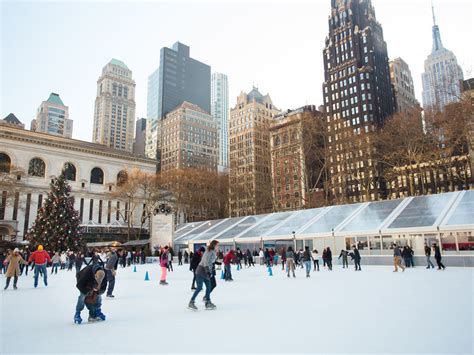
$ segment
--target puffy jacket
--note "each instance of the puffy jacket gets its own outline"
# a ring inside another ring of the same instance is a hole
[[[48,253],[44,250],[39,251],[38,249],[37,251],[33,252],[30,257],[29,256],[28,262],[34,261],[36,265],[42,265],[47,263],[45,262],[51,262],[51,258]]]
[[[230,252],[225,255],[227,256],[225,256],[223,261],[224,263],[224,265],[229,265],[235,257],[233,252],[231,250]]]
[[[163,252],[160,257],[160,266],[162,267],[166,267],[168,266],[169,258],[169,252]]]
[[[98,264],[94,264],[88,266],[80,271],[77,275],[77,282],[76,286],[80,291],[81,293],[86,294],[93,289],[97,287],[97,281],[95,275],[99,270],[103,270],[102,265]],[[108,278],[104,277],[100,286],[99,293],[101,294],[105,292],[107,285],[107,279]]]

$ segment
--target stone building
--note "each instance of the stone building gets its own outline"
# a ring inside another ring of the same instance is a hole
[[[407,112],[414,109],[419,109],[420,105],[415,96],[413,80],[408,64],[401,58],[397,58],[389,62],[390,72],[390,76],[394,91],[396,110],[398,112]]]
[[[42,102],[37,111],[36,118],[31,121],[31,130],[34,131],[46,133],[63,136],[67,138],[72,138],[73,122],[69,117],[68,107],[65,105],[57,93],[51,93],[48,100]]]
[[[243,216],[270,212],[272,207],[271,168],[270,141],[270,127],[274,117],[279,111],[274,105],[269,95],[262,95],[255,86],[248,94],[243,92],[238,96],[236,106],[230,110],[229,125],[229,160],[230,164],[229,175],[229,207],[231,216]]]

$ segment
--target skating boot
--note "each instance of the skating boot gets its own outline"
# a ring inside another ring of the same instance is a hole
[[[96,313],[96,317],[97,321],[104,321],[106,320],[106,316],[100,311],[102,310],[98,310]]]
[[[216,309],[216,307],[211,301],[207,301],[205,305],[205,309],[208,310],[212,310]]]
[[[196,306],[194,301],[190,301],[188,305],[188,309],[195,311],[199,310],[198,309]]]
[[[76,312],[74,316],[74,323],[77,324],[81,324],[82,320],[81,315],[80,317],[80,312]]]

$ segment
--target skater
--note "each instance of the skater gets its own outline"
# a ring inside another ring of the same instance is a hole
[[[401,252],[402,257],[404,261],[406,267],[409,268],[411,264],[410,257],[410,253],[407,246],[404,246],[402,251]]]
[[[63,251],[60,255],[60,268],[61,270],[65,269],[67,260],[67,256],[66,252]]]
[[[5,273],[6,273],[6,267],[7,261],[6,263],[7,254],[6,256],[5,252],[1,252],[0,255],[0,274]]]
[[[232,277],[231,268],[231,264],[235,259],[234,251],[231,249],[226,255],[223,260],[225,273],[224,275],[225,281],[233,281]]]
[[[323,250],[322,257],[323,262],[323,266],[326,270],[327,266],[327,250],[325,247]]]
[[[282,269],[283,271],[285,270],[286,256],[286,252],[285,247],[282,247],[281,254],[282,265]]]
[[[68,266],[67,271],[72,271],[72,268],[75,263],[75,259],[76,257],[75,253],[71,251],[69,254],[68,262]]]
[[[259,264],[262,265],[264,264],[265,253],[264,252],[261,247],[258,254],[259,258]]]
[[[290,245],[286,253],[287,269],[287,276],[290,277],[290,270],[292,273],[294,278],[295,276],[295,264],[294,260],[295,254],[293,251],[293,249]]]
[[[246,252],[246,254],[249,268],[251,266],[255,266],[255,265],[252,254],[248,248]]]
[[[439,246],[435,243],[433,245],[434,252],[434,256],[438,266],[438,270],[442,270],[441,269],[445,270],[446,268],[442,262],[441,261],[442,258]]]
[[[179,250],[178,255],[178,266],[183,265],[182,261],[183,255],[181,250]]]
[[[394,252],[394,264],[395,270],[392,272],[398,272],[398,267],[402,268],[403,273],[405,271],[405,267],[402,265],[402,261],[401,259],[402,255],[398,245],[394,244],[392,244],[392,245]]]
[[[168,251],[168,264],[167,268],[169,272],[170,271],[174,272],[172,262],[173,262],[174,252],[172,248],[170,247]]]
[[[295,264],[295,268],[299,266],[300,262],[300,256],[299,251],[295,251],[297,252],[293,252],[293,259]]]
[[[206,285],[205,306],[206,310],[212,310],[217,307],[211,302],[211,290],[212,286],[211,283],[212,269],[213,265],[216,260],[216,249],[219,242],[213,239],[202,257],[201,261],[197,268],[196,273],[197,283],[197,287],[193,295],[188,304],[188,308],[192,310],[197,310],[195,303],[195,299],[202,289],[203,283]]]
[[[355,271],[361,271],[360,260],[361,262],[361,257],[359,251],[356,246],[357,245],[353,245],[353,253],[351,253],[353,256],[355,267]]]
[[[22,257],[18,248],[15,248],[13,252],[4,260],[5,264],[8,263],[8,267],[5,274],[6,280],[6,284],[4,288],[5,291],[9,287],[10,281],[13,276],[14,280],[13,283],[13,287],[16,291],[18,278],[20,274],[20,269],[19,267],[20,263],[24,265],[29,265]]]
[[[430,267],[434,269],[435,267],[431,260],[430,261],[431,255],[431,248],[427,245],[429,244],[425,243],[424,250],[425,250],[425,254],[427,262],[427,266],[426,269],[430,269]]]
[[[47,251],[43,250],[43,246],[39,245],[36,251],[32,253],[27,262],[34,262],[35,264],[34,285],[35,289],[38,285],[39,273],[42,273],[45,287],[47,284],[47,271],[46,267],[48,262],[51,262],[51,258],[47,252]]]
[[[59,252],[55,252],[55,253],[52,258],[52,265],[51,274],[57,274],[58,267],[60,267],[61,259]]]
[[[329,246],[328,248],[327,246],[326,251],[326,262],[329,270],[332,271],[332,252]]]
[[[348,268],[348,258],[349,252],[345,250],[341,250],[341,252],[338,258],[339,260],[342,257],[343,268]]]
[[[112,247],[111,251],[108,256],[105,266],[105,270],[106,282],[108,286],[106,297],[112,298],[116,297],[113,294],[114,287],[115,285],[115,281],[116,271],[118,267],[118,256],[115,249],[113,248]]]
[[[408,255],[410,262],[411,267],[415,268],[414,261],[414,253],[413,249],[409,246],[407,246],[408,251]]]
[[[98,263],[87,266],[77,274],[77,282],[76,286],[80,293],[78,297],[74,319],[74,323],[79,324],[83,321],[80,315],[85,306],[88,308],[89,312],[88,322],[105,321],[106,317],[101,310],[101,295],[106,291],[107,283],[105,276],[105,272],[102,265]]]
[[[185,250],[184,255],[184,263],[187,264],[188,264],[189,260],[189,255],[187,251],[188,250]]]
[[[168,285],[167,280],[166,282],[167,271],[169,267],[169,246],[165,246],[161,253],[160,257],[161,275],[160,281],[160,285]]]
[[[241,261],[243,257],[243,255],[240,249],[238,247],[235,255],[235,261],[236,265],[240,268],[238,269],[242,269],[242,266]]]
[[[319,273],[319,257],[318,252],[315,248],[312,253],[313,262],[314,264],[314,271],[318,271]]]
[[[205,251],[205,248],[201,246],[198,250],[194,253],[190,263],[190,271],[194,272],[193,273],[193,279],[192,283],[191,290],[195,290],[196,289],[195,285],[196,277],[196,271],[199,264],[201,260],[202,256]]]
[[[306,272],[306,277],[308,278],[310,277],[311,265],[312,257],[311,253],[309,249],[309,246],[305,246],[305,249],[302,256],[302,260],[305,266]]]

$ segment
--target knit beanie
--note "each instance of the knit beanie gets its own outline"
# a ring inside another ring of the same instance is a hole
[[[38,251],[42,251],[43,250],[43,246],[41,245],[39,245],[37,249]]]

